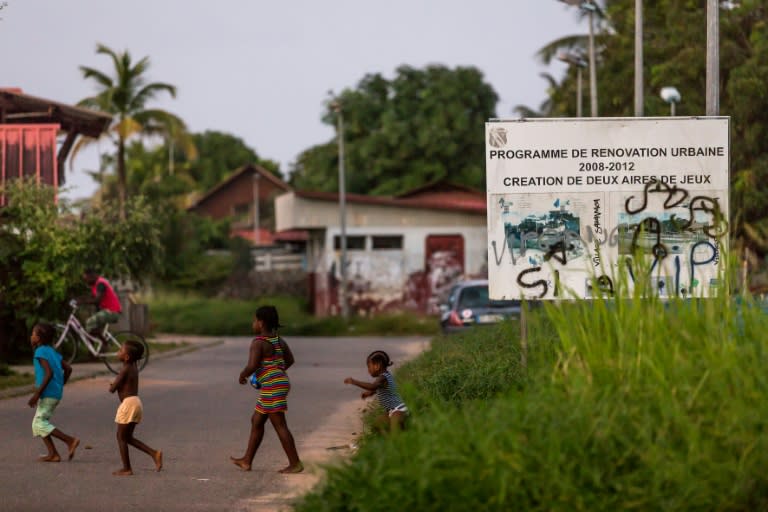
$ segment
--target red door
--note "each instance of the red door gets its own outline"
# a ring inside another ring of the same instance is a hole
[[[445,301],[451,288],[461,277],[464,273],[464,240],[462,235],[430,235],[426,237],[425,260],[425,267],[428,290],[427,312],[433,314],[439,312],[439,304]]]

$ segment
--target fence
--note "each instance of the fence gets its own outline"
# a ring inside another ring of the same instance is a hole
[[[254,270],[257,272],[282,271],[287,270],[306,270],[305,256],[301,254],[283,254],[267,252],[254,254]]]

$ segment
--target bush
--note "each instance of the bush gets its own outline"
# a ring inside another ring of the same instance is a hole
[[[146,203],[140,197],[128,203],[126,220],[118,218],[116,212],[109,208],[98,209],[76,216],[63,201],[55,202],[53,188],[14,179],[3,192],[7,194],[8,203],[0,212],[0,358],[9,358],[28,348],[27,328],[37,321],[43,319],[53,320],[66,316],[66,303],[69,298],[82,295],[87,290],[80,275],[86,266],[93,266],[111,278],[124,278],[137,281],[153,271],[158,261],[160,250],[158,225]]]

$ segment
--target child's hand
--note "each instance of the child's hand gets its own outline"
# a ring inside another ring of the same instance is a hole
[[[367,390],[362,392],[361,397],[363,399],[365,399],[369,397],[374,395],[376,393],[373,391]]]
[[[348,377],[344,379],[344,383],[347,384],[351,384],[353,383],[353,379],[350,377]]]
[[[36,407],[39,398],[35,393],[28,401],[28,405],[33,408]]]
[[[238,379],[239,384],[244,385],[247,383],[247,378],[241,375],[240,377],[239,375],[239,381]]]

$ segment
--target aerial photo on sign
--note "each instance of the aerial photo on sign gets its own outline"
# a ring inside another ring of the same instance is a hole
[[[550,300],[614,295],[620,275],[626,276],[628,294],[639,285],[639,268],[647,269],[649,287],[644,288],[661,297],[711,297],[721,288],[721,274],[727,252],[729,164],[729,121],[728,117],[670,118],[530,119],[486,122],[486,175],[488,195],[488,266],[491,298],[499,299],[522,298],[533,300]]]

